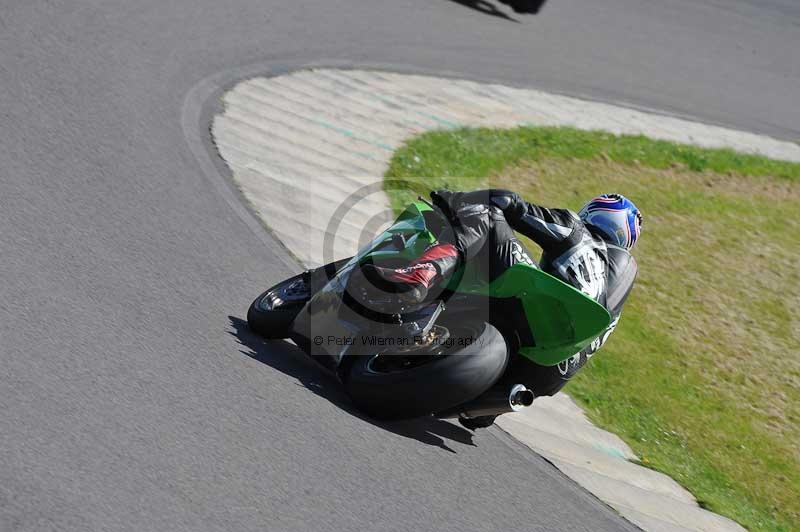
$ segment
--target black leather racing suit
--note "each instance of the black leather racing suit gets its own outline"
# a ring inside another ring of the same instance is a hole
[[[606,307],[612,315],[612,325],[589,346],[558,366],[540,366],[522,356],[514,356],[504,378],[509,383],[523,383],[537,395],[552,395],[559,391],[567,382],[605,342],[617,323],[624,303],[633,285],[638,269],[635,261],[627,250],[607,243],[573,212],[565,209],[549,209],[527,202],[514,192],[498,189],[490,189],[470,192],[454,192],[442,190],[431,193],[432,200],[452,222],[452,234],[444,234],[441,240],[451,240],[464,261],[475,261],[486,266],[488,278],[493,280],[515,263],[524,262],[537,266],[514,233],[514,229],[537,243],[543,250],[539,265],[543,270],[580,290]]]

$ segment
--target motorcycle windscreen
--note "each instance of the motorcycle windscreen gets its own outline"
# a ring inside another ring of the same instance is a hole
[[[582,350],[607,329],[613,319],[603,306],[573,287],[538,269],[519,262],[505,272],[489,286],[489,292],[494,297],[515,297],[521,300],[534,339],[535,345],[522,347],[519,353],[541,365],[552,366],[564,361]]]

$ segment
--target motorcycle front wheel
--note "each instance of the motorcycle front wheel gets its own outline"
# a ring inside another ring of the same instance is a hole
[[[247,321],[250,329],[261,336],[268,339],[282,339],[288,337],[292,323],[310,297],[310,292],[307,280],[307,275],[300,274],[283,281],[272,287],[260,295],[251,303],[247,316]]]
[[[344,380],[348,394],[358,408],[376,419],[393,420],[419,417],[450,409],[477,397],[490,388],[504,373],[509,357],[507,344],[498,330],[490,324],[461,316],[452,316],[436,326],[431,333],[439,335],[440,340],[430,339],[429,343],[412,348],[393,348],[355,358]]]

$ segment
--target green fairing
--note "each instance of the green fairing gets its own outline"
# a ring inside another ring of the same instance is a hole
[[[517,263],[505,272],[488,287],[488,295],[495,297],[515,297],[521,300],[536,346],[522,346],[519,353],[539,364],[548,366],[555,365],[569,358],[585,348],[609,326],[612,320],[610,314],[604,307],[575,288],[538,269],[523,263]]]
[[[451,288],[460,293],[476,294],[499,298],[518,298],[521,302],[536,345],[521,346],[520,354],[541,365],[552,366],[564,361],[582,350],[607,329],[613,319],[604,307],[575,288],[536,268],[523,263],[516,263],[489,285],[474,269],[467,266],[461,275],[455,275]],[[373,241],[356,260],[362,261],[369,256],[374,260],[402,257],[410,260],[419,256],[431,244],[435,242],[435,236],[427,229],[423,213],[432,209],[424,202],[416,202],[409,205],[398,218],[394,225]],[[406,238],[405,250],[383,250],[379,248],[395,234],[403,234]]]

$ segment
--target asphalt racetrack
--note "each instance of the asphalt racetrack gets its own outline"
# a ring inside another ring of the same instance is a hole
[[[0,368],[0,530],[532,530],[623,530],[632,527],[545,462],[495,429],[473,435],[446,421],[417,421],[379,426],[354,414],[335,384],[287,343],[260,343],[241,323],[249,303],[260,290],[293,271],[278,245],[244,210],[223,180],[225,168],[196,149],[207,140],[207,119],[217,102],[198,100],[210,83],[231,84],[244,73],[265,74],[309,63],[372,66],[497,81],[654,109],[793,140],[800,138],[798,33],[800,5],[788,0],[551,0],[537,16],[516,16],[490,2],[438,0],[229,0],[117,1],[33,0],[0,6]]]

